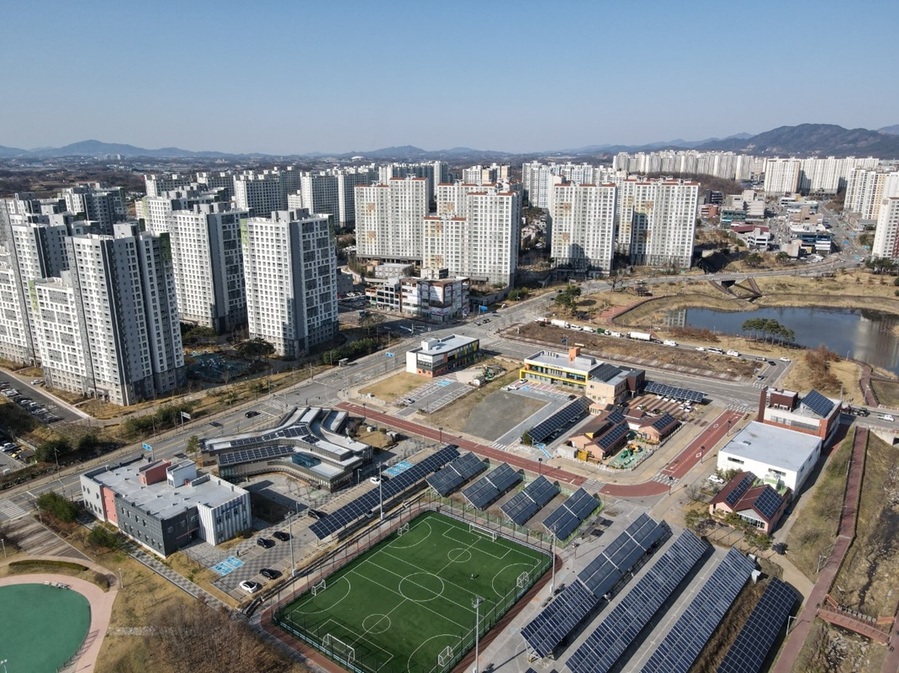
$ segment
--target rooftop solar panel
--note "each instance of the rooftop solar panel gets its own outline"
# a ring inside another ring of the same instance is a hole
[[[822,418],[827,417],[835,406],[834,402],[824,396],[815,390],[811,390],[801,401],[801,404],[809,409]]]
[[[558,539],[563,540],[568,538],[577,528],[599,505],[599,501],[581,487],[543,521],[543,526]]]
[[[592,402],[589,398],[581,397],[566,405],[555,414],[539,423],[528,431],[534,442],[543,442],[555,432],[568,426],[572,420],[576,419],[584,415]]]
[[[783,498],[772,488],[766,485],[755,501],[755,506],[764,517],[770,521],[775,515],[777,511],[783,503]]]
[[[783,631],[787,619],[799,598],[794,589],[776,578],[772,578],[763,595],[750,615],[748,620],[731,646],[718,669],[718,673],[758,673],[762,670],[772,648]]]
[[[363,495],[315,522],[310,528],[318,539],[323,539],[368,514],[381,504],[381,496],[386,503],[407,490],[430,474],[458,456],[458,449],[454,446],[448,446],[443,448],[391,479],[382,481],[379,487],[372,488]]]
[[[529,624],[521,630],[521,634],[530,647],[541,657],[548,657],[562,643],[599,604],[600,600],[580,581],[576,580],[563,589]]]
[[[753,484],[756,478],[754,474],[750,473],[746,473],[728,494],[725,498],[725,502],[731,507],[733,508],[749,489]]]
[[[711,635],[746,583],[755,564],[735,549],[731,549],[702,587],[642,669],[645,673],[687,673]]]
[[[673,423],[678,423],[677,419],[669,413],[665,413],[658,418],[652,423],[652,427],[661,430],[669,426]]]
[[[617,425],[613,426],[613,428],[604,434],[598,439],[597,444],[604,449],[608,449],[612,447],[624,437],[627,435],[630,429],[627,423],[622,422]]]
[[[708,548],[707,544],[688,531],[684,531],[617,605],[602,621],[578,649],[568,658],[567,666],[574,673],[606,673],[612,669],[627,649],[638,637],[662,606],[686,577]]]
[[[701,392],[690,390],[652,381],[647,381],[644,388],[645,392],[687,401],[699,403],[703,400],[704,394]]]

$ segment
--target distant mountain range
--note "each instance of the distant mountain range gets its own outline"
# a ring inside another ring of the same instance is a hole
[[[471,160],[504,160],[520,157],[592,157],[620,152],[650,151],[664,149],[694,149],[702,151],[721,150],[765,156],[874,156],[886,159],[899,158],[899,124],[885,127],[878,130],[848,129],[833,124],[803,124],[796,126],[784,126],[756,135],[741,133],[722,139],[714,138],[697,141],[679,139],[636,146],[614,145],[593,145],[571,149],[524,153],[514,153],[458,147],[450,149],[431,151],[408,145],[375,150],[330,154],[317,152],[299,155],[285,155],[299,158],[348,160],[357,156],[367,160],[421,161],[441,159]],[[232,154],[214,151],[191,151],[173,147],[149,149],[129,145],[88,140],[57,148],[47,147],[30,150],[0,146],[0,158],[49,159],[68,157],[103,157],[117,154],[124,158],[179,159],[227,159],[274,156],[260,153],[246,154]]]

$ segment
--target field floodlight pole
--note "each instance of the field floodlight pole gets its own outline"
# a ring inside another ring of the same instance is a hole
[[[552,573],[550,587],[550,593],[551,597],[554,593],[555,581],[555,555],[554,548],[556,537],[556,527],[554,526],[551,532],[551,559]]]
[[[382,464],[379,468],[379,509],[380,521],[383,521],[384,517],[383,506],[383,469]]]
[[[479,663],[479,607],[483,599],[479,596],[475,596],[472,600],[472,605],[475,609],[476,613],[475,628],[475,653],[473,673],[478,673]]]
[[[292,529],[291,524],[294,513],[292,511],[288,517],[288,531],[290,548],[291,564],[291,572],[290,574],[292,578],[296,573],[295,561],[294,556],[294,550]]]

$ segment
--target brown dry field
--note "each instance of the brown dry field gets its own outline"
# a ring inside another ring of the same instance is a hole
[[[392,404],[397,399],[403,397],[413,390],[428,383],[428,379],[419,375],[403,371],[401,371],[364,388],[359,389],[359,393],[363,395],[372,394],[375,398]]]
[[[451,429],[458,432],[465,432],[468,422],[473,410],[488,396],[508,384],[518,380],[518,370],[512,370],[472,391],[449,405],[427,416],[428,424],[432,426],[441,426],[446,429]]]

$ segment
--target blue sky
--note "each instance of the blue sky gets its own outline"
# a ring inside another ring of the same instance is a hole
[[[283,153],[362,151],[406,143],[433,150],[462,146],[518,152],[573,148],[602,143],[639,144],[677,138],[693,140],[809,122],[873,128],[899,123],[899,84],[892,52],[899,15],[898,2],[779,2],[547,1],[541,2],[329,1],[63,1],[5,2],[0,50],[0,145],[20,147],[58,146],[91,138],[155,148],[171,145],[194,150]]]

